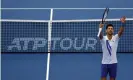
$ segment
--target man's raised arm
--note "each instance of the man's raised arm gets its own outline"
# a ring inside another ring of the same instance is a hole
[[[101,39],[103,38],[102,29],[104,25],[105,24],[100,23],[99,26],[99,31],[97,36]]]
[[[120,37],[124,31],[125,24],[126,20],[126,17],[125,16],[121,18],[120,21],[122,22],[122,26],[120,28],[118,32],[118,36]]]

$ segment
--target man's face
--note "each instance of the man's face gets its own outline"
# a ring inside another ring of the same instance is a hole
[[[114,30],[112,26],[108,26],[107,30],[106,28],[106,33],[109,35],[113,35],[114,31]]]

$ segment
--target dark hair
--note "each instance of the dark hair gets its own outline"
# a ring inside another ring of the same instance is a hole
[[[106,29],[110,26],[114,27],[113,26],[112,24],[107,24],[106,27]]]

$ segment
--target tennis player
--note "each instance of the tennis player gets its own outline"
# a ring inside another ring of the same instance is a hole
[[[115,80],[117,72],[117,57],[116,53],[119,40],[119,39],[121,36],[124,30],[125,23],[126,21],[126,17],[122,17],[120,20],[122,24],[122,25],[119,30],[117,35],[116,33],[114,36],[113,32],[114,34],[114,26],[112,24],[108,24],[106,27],[106,36],[103,36],[101,31],[100,30],[100,35],[98,36],[100,39],[100,40],[102,47],[103,55],[101,69],[101,80],[106,80],[107,75],[109,74],[110,78],[110,80]],[[104,24],[101,24],[100,22],[99,26],[99,30],[103,28]]]

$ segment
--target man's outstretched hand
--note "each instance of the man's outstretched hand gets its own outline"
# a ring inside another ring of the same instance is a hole
[[[126,21],[126,17],[124,16],[119,20],[123,23],[127,22]]]

